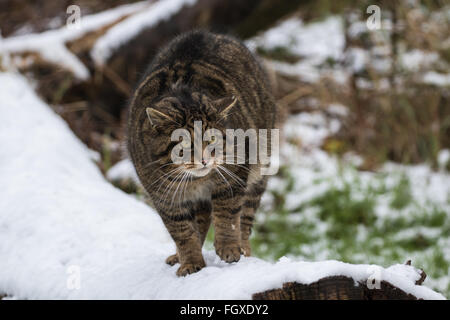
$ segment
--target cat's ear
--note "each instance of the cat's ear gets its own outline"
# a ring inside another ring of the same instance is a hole
[[[170,116],[160,111],[150,107],[149,107],[145,109],[149,120],[153,128],[154,127],[162,124],[165,122],[170,121],[174,121]]]
[[[213,104],[218,111],[220,115],[224,117],[228,115],[231,109],[236,105],[237,99],[235,96],[230,96],[232,97],[227,97],[219,99],[214,101]]]

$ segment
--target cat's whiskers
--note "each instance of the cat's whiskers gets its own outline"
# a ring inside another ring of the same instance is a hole
[[[181,169],[179,167],[175,169],[166,174],[168,176],[163,180],[162,180],[158,187],[156,191],[156,194],[160,194],[158,193],[161,188],[164,184],[164,182],[172,176],[176,175]],[[160,197],[160,201],[157,202],[158,206],[161,202],[162,197]],[[167,188],[167,185],[166,186]]]
[[[240,185],[240,186],[245,187],[245,184],[243,180],[237,176],[237,175],[226,168],[222,166],[218,166],[218,168],[223,170],[224,172],[225,173],[229,175],[230,177],[231,178]]]
[[[182,184],[188,173],[187,171],[184,171],[182,177],[181,175],[181,180],[179,181],[174,193],[173,192],[171,204],[170,207],[172,207],[176,197],[179,189]]]
[[[173,186],[177,181],[178,177],[179,177],[183,174],[183,170],[180,166],[177,171],[176,175],[173,179],[173,180],[169,182],[163,192],[164,196],[165,197],[161,197],[160,202],[159,200],[158,204],[162,203],[165,203],[169,193],[168,190],[169,192],[172,188],[172,184]],[[179,171],[181,172],[178,172]]]
[[[232,188],[230,184],[223,174],[220,172],[219,167],[218,165],[215,169],[214,167],[215,170],[222,178],[228,186],[230,191],[231,197],[233,197],[233,192]]]
[[[249,173],[250,169],[245,165],[246,163],[246,158],[240,157],[236,155],[235,154],[233,161],[233,163],[227,163],[227,165],[237,166],[238,167],[247,170]],[[239,162],[235,160],[244,160],[244,163],[236,163]]]
[[[223,170],[240,185],[244,187],[245,187],[245,184],[243,180],[236,174],[230,170],[224,167],[222,167]]]
[[[250,169],[244,165],[242,164],[232,164],[230,165],[236,166],[240,168],[245,169],[246,171],[250,172]]]
[[[180,171],[182,170],[177,168],[177,170],[173,170],[171,174],[168,176],[162,181],[161,182],[157,190],[155,191],[158,193],[162,185],[163,187],[165,181],[166,183],[167,181],[167,180],[171,179],[169,178],[175,175]]]
[[[178,187],[179,185],[180,180],[182,180],[183,175],[184,177],[185,171],[183,170],[181,170],[181,172],[175,176],[171,182],[170,183],[170,188],[168,190],[169,192],[167,193],[173,193],[174,190],[173,189]],[[168,200],[168,197],[167,198]]]
[[[182,169],[178,167],[174,169],[166,173],[165,173],[162,175],[156,180],[151,184],[148,186],[150,187],[152,186],[162,179],[166,178],[167,176],[168,175],[178,170],[180,170]]]
[[[188,185],[191,181],[192,175],[190,172],[187,172],[187,175],[185,179],[184,183],[182,187],[182,191],[180,192],[179,199],[179,208],[181,212],[181,205],[185,198],[185,193]]]
[[[163,160],[163,158],[156,160],[146,164],[146,165],[143,166],[143,168],[146,168],[153,164]]]

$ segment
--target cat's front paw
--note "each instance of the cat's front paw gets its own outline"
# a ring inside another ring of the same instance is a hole
[[[176,272],[177,276],[184,276],[200,271],[204,266],[205,268],[205,264],[204,262],[200,262],[198,263],[186,263],[181,265]]]
[[[176,254],[172,254],[174,255],[169,256],[166,260],[165,262],[170,265],[172,266],[178,263],[179,261],[178,255]]]
[[[241,250],[240,245],[235,245],[237,246],[232,246],[216,247],[216,252],[219,257],[223,260],[229,263],[234,262],[236,262],[240,260]]]

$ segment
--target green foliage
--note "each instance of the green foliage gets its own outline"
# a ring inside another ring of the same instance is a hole
[[[397,209],[399,210],[404,208],[409,204],[411,203],[412,199],[411,189],[409,179],[404,175],[402,175],[401,178],[398,183],[392,190],[393,198],[390,204],[392,208]]]
[[[374,199],[370,194],[366,195],[361,199],[352,199],[352,193],[353,187],[348,183],[344,183],[344,188],[339,188],[333,187],[328,190],[322,195],[314,199],[310,204],[319,208],[319,216],[321,220],[328,221],[334,225],[338,225],[343,224],[347,226],[360,224],[369,225],[374,222],[375,217],[373,212],[374,208]]]

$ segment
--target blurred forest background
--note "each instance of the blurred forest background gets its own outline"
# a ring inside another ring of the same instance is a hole
[[[444,0],[356,1],[310,0],[158,0],[143,2],[120,0],[38,1],[0,0],[0,71],[18,70],[32,80],[38,93],[65,120],[80,139],[99,154],[98,165],[107,178],[125,191],[146,201],[123,147],[127,102],[133,89],[155,52],[176,35],[194,28],[204,28],[237,36],[258,56],[267,68],[283,121],[282,166],[277,176],[271,179],[256,221],[252,242],[255,256],[276,260],[283,256],[312,260],[335,259],[353,263],[374,263],[386,266],[412,259],[415,265],[428,271],[427,285],[450,296],[450,5]],[[81,29],[67,30],[68,7],[74,4],[81,8]],[[380,9],[380,25],[374,28],[367,27],[376,17],[367,8],[374,5]],[[208,246],[213,248],[210,234]]]

